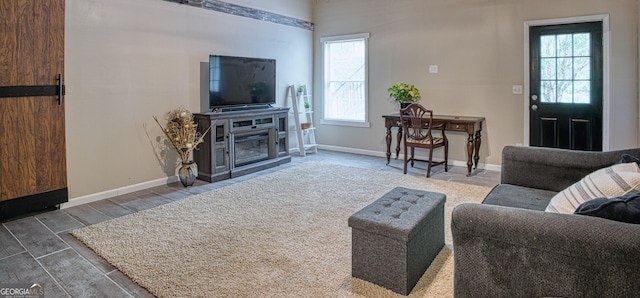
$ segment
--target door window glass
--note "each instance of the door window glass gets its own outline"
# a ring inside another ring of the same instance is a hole
[[[589,33],[576,33],[574,34],[566,34],[546,35],[540,36],[540,98],[543,103],[564,103],[587,104],[591,103],[591,47],[591,37]]]

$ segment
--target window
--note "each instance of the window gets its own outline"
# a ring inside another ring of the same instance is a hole
[[[367,108],[367,72],[367,42],[369,33],[321,38],[323,49],[323,114],[321,123],[328,124],[369,127]]]
[[[540,37],[540,77],[541,89],[540,96],[541,102],[550,103],[568,103],[587,104],[591,103],[591,65],[592,61],[591,52],[591,37],[590,33],[574,33],[570,34],[544,35]]]

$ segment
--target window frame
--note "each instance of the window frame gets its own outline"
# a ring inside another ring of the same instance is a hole
[[[322,84],[321,93],[322,107],[321,124],[342,126],[361,127],[370,127],[369,116],[369,104],[368,87],[369,83],[368,64],[368,54],[369,48],[368,41],[370,37],[370,33],[360,33],[358,34],[354,34],[334,36],[324,37],[320,38],[322,54],[321,52],[322,64]],[[326,105],[326,88],[327,84],[326,80],[327,66],[328,61],[326,61],[326,47],[327,43],[333,43],[343,41],[356,41],[359,40],[364,40],[364,118],[362,121],[356,120],[351,120],[325,119],[326,113],[325,109]]]

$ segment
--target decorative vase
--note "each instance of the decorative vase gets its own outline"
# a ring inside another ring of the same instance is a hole
[[[178,171],[178,176],[180,181],[184,187],[192,186],[194,184],[197,177],[197,165],[194,161],[190,161],[188,162],[182,162],[182,164],[179,170]]]

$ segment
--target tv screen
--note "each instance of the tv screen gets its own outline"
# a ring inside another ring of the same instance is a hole
[[[210,108],[213,109],[233,106],[266,105],[275,103],[276,65],[275,59],[254,58],[214,55],[210,55],[209,60],[209,75],[210,85],[209,92]]]

